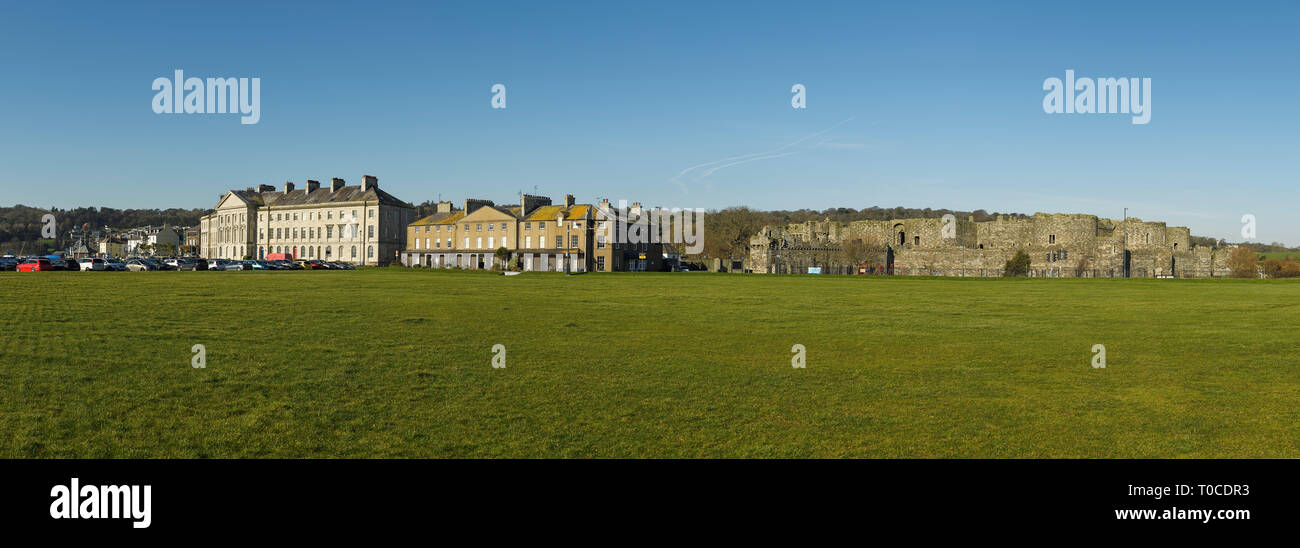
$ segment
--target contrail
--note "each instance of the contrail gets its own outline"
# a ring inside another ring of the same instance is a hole
[[[728,167],[753,161],[780,157],[800,152],[796,151],[782,153],[782,151],[832,130],[856,118],[851,116],[827,128],[777,148],[764,152],[745,154],[704,163],[689,167],[679,172],[672,180],[679,183],[682,176],[697,169],[718,164],[722,164],[707,170],[701,177],[707,177],[718,170]]]

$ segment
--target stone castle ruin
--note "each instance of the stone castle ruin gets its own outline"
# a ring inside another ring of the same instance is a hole
[[[848,222],[812,221],[781,226],[766,226],[751,238],[746,269],[758,273],[820,273],[961,276],[1002,276],[1006,262],[1019,250],[1026,251],[1031,260],[1030,277],[1124,277],[1126,269],[1130,277],[1215,277],[1228,275],[1227,259],[1230,250],[1190,245],[1190,230],[1186,227],[1168,227],[1164,222],[1146,222],[1135,218],[1119,221],[1083,214],[1059,214],[1037,213],[1030,217],[1019,218],[999,216],[997,220],[976,222],[973,217],[963,220],[951,217]]]

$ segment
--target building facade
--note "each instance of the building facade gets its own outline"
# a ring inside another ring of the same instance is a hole
[[[248,257],[260,260],[273,253],[282,253],[297,259],[314,259],[383,266],[394,260],[405,246],[406,226],[414,220],[414,207],[381,190],[376,177],[364,174],[361,185],[348,186],[342,178],[334,178],[328,186],[321,186],[316,180],[308,180],[303,189],[288,181],[281,191],[270,185],[261,185],[243,190],[232,190],[222,195],[213,213],[200,219],[199,255],[206,259],[240,259]]]
[[[1030,275],[1052,277],[1122,277],[1127,272],[1132,277],[1211,277],[1228,275],[1227,258],[1231,250],[1190,245],[1190,229],[1132,218],[1120,221],[1090,215],[1037,213],[1031,217],[1015,218],[1000,217],[994,221],[959,220],[949,217],[839,223],[826,221],[764,227],[751,240],[745,270],[761,273],[881,273],[905,275],[976,276],[1001,276],[1006,262],[1022,249],[1031,257]],[[860,246],[877,251],[865,259],[855,259],[843,253],[846,242],[861,242]]]
[[[407,227],[406,248],[402,253],[402,264],[416,267],[478,269],[516,269],[526,271],[563,271],[576,272],[599,271],[658,270],[662,267],[662,245],[658,243],[630,244],[618,243],[611,238],[613,223],[618,214],[611,209],[607,200],[601,202],[601,207],[574,203],[573,195],[566,195],[562,204],[553,204],[549,197],[523,194],[517,206],[499,206],[488,200],[466,199],[462,208],[456,209],[451,202],[439,202],[433,214],[412,223]],[[634,210],[640,210],[640,204],[633,204]]]

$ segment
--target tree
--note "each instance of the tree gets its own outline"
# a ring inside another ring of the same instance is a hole
[[[1252,278],[1257,277],[1257,256],[1255,251],[1249,247],[1243,246],[1239,246],[1228,256],[1227,265],[1233,278]]]
[[[1003,275],[1008,277],[1015,276],[1027,276],[1031,265],[1031,260],[1028,254],[1023,249],[1019,249],[1013,257],[1006,262]]]
[[[493,268],[505,270],[510,257],[510,252],[506,247],[502,246],[497,249],[494,253],[494,255],[497,260]]]
[[[848,263],[855,266],[863,264],[868,264],[880,261],[882,255],[886,250],[886,244],[876,236],[863,236],[842,242],[840,247],[839,258]]]

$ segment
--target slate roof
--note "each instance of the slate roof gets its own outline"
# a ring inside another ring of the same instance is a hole
[[[279,207],[305,205],[322,205],[326,204],[367,201],[384,205],[403,207],[412,207],[411,205],[378,188],[374,188],[363,191],[360,185],[342,187],[332,193],[327,185],[309,192],[305,187],[286,192],[281,190],[260,192],[253,190],[232,190],[231,192],[253,205]]]

